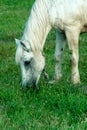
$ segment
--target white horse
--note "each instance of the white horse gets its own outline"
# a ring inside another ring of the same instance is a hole
[[[46,38],[50,30],[54,27],[56,30],[56,40],[55,59],[55,70],[54,77],[51,83],[53,83],[57,80],[59,80],[62,76],[61,66],[62,60],[62,55],[64,50],[65,44],[67,39],[71,57],[72,67],[72,79],[73,83],[80,83],[80,78],[79,74],[78,65],[79,58],[78,49],[79,35],[84,32],[87,32],[87,0],[36,0],[32,8],[30,16],[27,23],[22,37],[20,41],[16,39],[17,48],[16,55],[16,62],[20,65],[22,73],[22,83],[24,87],[33,84],[31,85],[37,86],[41,73],[43,70],[45,66],[45,59],[42,53],[43,53],[43,49]]]

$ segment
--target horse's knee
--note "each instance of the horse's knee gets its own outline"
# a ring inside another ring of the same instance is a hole
[[[74,55],[71,56],[71,61],[72,67],[74,67],[78,65],[78,56]]]
[[[73,67],[77,65],[78,63],[78,55],[77,55],[74,53],[73,52],[71,49],[69,53],[70,55],[70,62],[72,66]]]
[[[73,83],[78,84],[76,83],[80,83],[80,79],[78,67],[78,55],[76,55],[72,54],[71,58],[72,72],[72,79]]]
[[[55,54],[54,58],[55,62],[60,62],[61,60],[61,54]]]

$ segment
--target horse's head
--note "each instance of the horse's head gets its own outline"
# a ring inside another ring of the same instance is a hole
[[[28,44],[30,43],[25,43],[25,41],[21,41],[16,39],[17,48],[16,53],[16,57],[15,55],[16,61],[17,62],[15,63],[20,64],[22,75],[22,83],[23,87],[31,86],[32,85],[34,87],[36,87],[40,77],[41,73],[43,70],[45,66],[45,59],[41,52],[36,51],[35,53],[35,51],[33,52],[30,45]]]

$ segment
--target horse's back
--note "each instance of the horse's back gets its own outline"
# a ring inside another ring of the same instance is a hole
[[[50,16],[51,24],[54,26],[59,26],[62,30],[65,24],[66,25],[78,23],[83,24],[87,24],[87,0],[56,0],[52,1],[52,0],[50,1],[54,3],[51,3],[50,10]]]

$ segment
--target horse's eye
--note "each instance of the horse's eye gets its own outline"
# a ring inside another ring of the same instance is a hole
[[[30,61],[25,61],[24,64],[25,66],[29,66],[30,65]]]

